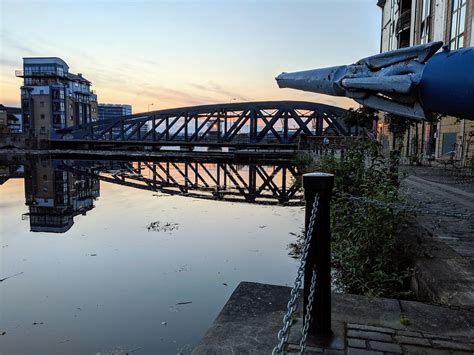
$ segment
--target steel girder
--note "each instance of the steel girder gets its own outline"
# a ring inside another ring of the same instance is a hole
[[[241,144],[291,144],[296,142],[299,135],[318,136],[328,135],[347,136],[351,132],[345,127],[340,118],[346,110],[335,107],[311,102],[289,101],[273,101],[269,102],[255,102],[220,104],[170,109],[125,116],[115,120],[99,120],[79,127],[58,131],[64,140],[75,140],[121,142],[140,142],[169,143],[197,145],[206,143],[226,145],[230,143]]]
[[[298,174],[296,167],[288,163],[268,164],[240,164],[229,162],[195,162],[191,161],[177,162],[168,161],[132,162],[110,161],[97,161],[81,164],[64,161],[60,168],[70,172],[82,175],[88,174],[106,182],[173,195],[179,194],[191,197],[207,199],[216,199],[256,203],[273,204],[277,203],[302,204],[302,192],[296,181]]]

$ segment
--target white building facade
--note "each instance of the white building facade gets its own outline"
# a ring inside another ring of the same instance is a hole
[[[474,24],[474,11],[473,6],[474,0],[380,0],[376,3],[382,10],[381,37],[380,52],[436,41],[442,41],[452,50],[474,45],[474,38],[472,31]],[[435,160],[454,159],[464,165],[474,164],[474,120],[461,120],[454,117],[444,117],[437,123],[420,123],[410,127],[397,149],[400,149],[403,157],[424,160],[431,159]],[[393,140],[385,126],[383,132],[387,140]]]

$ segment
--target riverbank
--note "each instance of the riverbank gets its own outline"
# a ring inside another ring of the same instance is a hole
[[[382,354],[405,353],[428,354],[472,354],[474,350],[474,279],[474,223],[473,219],[444,216],[438,211],[453,212],[468,215],[474,211],[474,196],[469,176],[442,176],[437,182],[432,180],[426,168],[409,168],[408,175],[401,183],[400,194],[411,205],[416,205],[424,212],[406,220],[400,225],[397,242],[405,247],[413,266],[411,288],[418,301],[368,297],[348,294],[333,294],[332,309],[332,327],[334,335],[330,341],[322,342],[309,339],[307,353],[354,354]],[[200,343],[194,350],[193,354],[270,353],[276,344],[276,335],[281,327],[290,292],[288,287],[242,282],[237,288],[217,318]],[[299,353],[302,322],[301,304],[292,327],[286,353],[291,354]]]
[[[332,328],[335,335],[330,342],[319,343],[312,340],[308,341],[307,353],[354,354],[383,354],[404,352],[430,354],[472,354],[474,347],[472,336],[474,329],[474,312],[426,304],[418,302],[360,296],[334,293],[332,305]],[[193,352],[194,355],[211,354],[270,354],[276,343],[276,335],[282,324],[282,320],[290,293],[289,287],[246,282],[242,282],[236,289],[211,327]],[[295,321],[291,329],[287,354],[299,353],[298,346],[302,321],[302,308],[300,304]]]

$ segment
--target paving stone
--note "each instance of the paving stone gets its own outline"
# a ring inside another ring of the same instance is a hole
[[[366,341],[362,339],[353,339],[349,338],[348,341],[348,345],[349,347],[360,348],[366,348]]]
[[[372,340],[385,341],[389,342],[393,340],[390,334],[381,333],[375,332],[369,332],[358,330],[348,330],[347,335],[347,337],[356,338],[368,339]]]
[[[430,339],[450,340],[451,340],[451,337],[443,335],[437,334],[423,333],[423,337]]]
[[[369,341],[370,348],[373,350],[377,350],[387,352],[398,353],[402,353],[402,349],[401,349],[400,345],[394,343],[390,343],[375,341]]]
[[[464,343],[447,341],[441,340],[432,340],[432,344],[436,347],[444,348],[449,349],[455,350],[474,351],[474,345],[472,344],[468,344]]]
[[[345,351],[343,350],[327,349],[325,349],[323,353],[323,354],[334,355],[345,355]]]
[[[362,349],[348,348],[347,351],[347,355],[383,355],[383,352]]]
[[[401,336],[395,336],[395,338],[399,343],[406,344],[410,344],[424,346],[429,346],[431,345],[429,340],[424,338],[415,337]]]
[[[411,331],[404,330],[401,330],[397,331],[397,334],[402,336],[406,336],[421,337],[423,336],[421,332]]]
[[[306,349],[306,353],[322,353],[323,351],[323,349],[322,348],[312,347],[311,346],[307,346]]]
[[[350,329],[354,329],[368,331],[372,331],[385,333],[394,334],[395,332],[395,330],[391,328],[380,327],[368,325],[358,324],[348,323],[347,326]]]
[[[435,349],[427,347],[423,347],[412,345],[403,345],[403,349],[404,353],[414,354],[421,355],[446,355],[451,354],[451,352],[447,350]]]

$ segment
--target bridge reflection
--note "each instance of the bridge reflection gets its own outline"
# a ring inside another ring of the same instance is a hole
[[[299,172],[296,166],[288,162],[262,163],[242,163],[217,161],[128,161],[106,160],[48,160],[34,159],[25,164],[24,175],[26,204],[29,208],[29,212],[23,216],[30,221],[31,231],[64,233],[71,228],[74,222],[74,217],[80,214],[84,215],[95,207],[94,202],[100,195],[100,181],[171,195],[179,195],[193,198],[265,204],[301,205],[302,193],[298,181]]]

